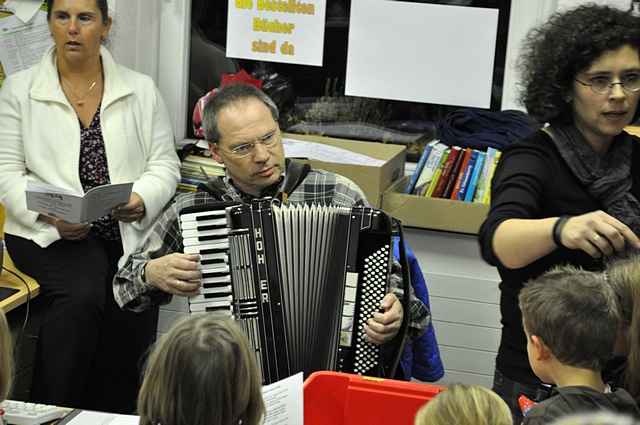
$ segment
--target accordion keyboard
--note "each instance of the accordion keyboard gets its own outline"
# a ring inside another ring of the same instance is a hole
[[[183,238],[184,252],[188,254],[197,254],[201,255],[202,286],[200,294],[189,298],[189,308],[191,313],[213,311],[232,314],[232,292],[228,253],[229,245],[228,237],[229,233],[224,207],[223,209],[190,213],[181,215],[180,222]]]

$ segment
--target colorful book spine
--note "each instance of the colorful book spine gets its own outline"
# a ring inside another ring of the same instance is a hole
[[[461,148],[459,153],[452,167],[446,182],[445,186],[441,195],[439,196],[442,198],[450,198],[453,188],[455,184],[463,162],[465,155],[465,150]]]
[[[416,184],[414,191],[414,194],[423,195],[427,189],[431,181],[443,155],[447,147],[447,146],[442,143],[437,143],[433,148]]]
[[[425,146],[416,166],[416,168],[409,181],[405,189],[405,193],[413,193],[415,186],[430,153],[433,147],[435,141],[432,141]]]
[[[456,161],[461,151],[461,148],[455,146],[451,146],[447,161],[443,166],[443,169],[438,181],[437,185],[432,194],[432,197],[442,197],[443,193]]]
[[[455,181],[452,189],[450,192],[448,197],[453,200],[457,199],[457,194],[460,188],[464,174],[465,169],[467,168],[473,152],[473,149],[467,147],[463,152],[463,158],[461,164],[457,173],[455,177]]]
[[[425,192],[424,196],[428,197],[432,197],[433,193],[439,182],[444,166],[448,160],[449,155],[452,149],[447,148],[444,152],[442,157],[435,171],[429,186]]]
[[[497,151],[495,148],[489,147],[487,150],[484,165],[479,178],[477,186],[476,194],[474,197],[474,202],[482,203],[484,198],[485,190],[488,185],[487,181],[493,160]]]
[[[477,150],[472,150],[471,157],[466,167],[462,173],[463,175],[461,183],[456,195],[455,199],[459,200],[464,201],[466,192],[469,186],[470,181],[479,153]]]
[[[476,191],[478,180],[484,165],[486,153],[481,151],[478,151],[476,162],[473,169],[469,184],[465,193],[464,198],[464,202],[473,202],[474,196]]]
[[[491,184],[499,159],[500,161],[501,153],[500,151],[496,151],[489,173],[488,179],[486,183],[484,196],[483,197],[483,204],[490,204],[491,200]]]

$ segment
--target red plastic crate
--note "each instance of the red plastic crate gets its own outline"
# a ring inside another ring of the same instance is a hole
[[[435,385],[367,377],[343,373],[322,371],[313,373],[304,383],[304,425],[413,425],[414,418],[418,409],[444,389],[444,387]]]

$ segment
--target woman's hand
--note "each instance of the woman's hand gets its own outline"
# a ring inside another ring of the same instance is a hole
[[[120,205],[114,208],[112,212],[112,217],[116,220],[128,223],[133,222],[139,220],[144,217],[146,211],[143,199],[136,193],[132,192],[128,203]]]
[[[636,249],[640,249],[640,240],[628,226],[603,211],[596,211],[569,218],[562,230],[560,237],[563,246],[570,249],[579,249],[584,251],[595,258],[612,255],[616,252],[624,251],[627,247],[632,247]]]
[[[38,219],[47,223],[47,224],[55,226],[62,239],[71,240],[81,240],[86,238],[91,228],[91,224],[82,223],[76,224],[67,222],[61,219],[41,214]]]

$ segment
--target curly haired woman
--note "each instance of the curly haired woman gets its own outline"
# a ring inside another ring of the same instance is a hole
[[[534,375],[527,360],[526,344],[517,297],[525,282],[560,264],[570,264],[593,270],[603,269],[603,259],[617,252],[640,248],[640,145],[637,139],[625,132],[623,128],[638,118],[637,106],[640,95],[640,20],[625,12],[611,7],[591,4],[553,15],[546,23],[528,33],[520,63],[523,83],[521,98],[529,113],[545,126],[524,140],[506,148],[493,180],[491,210],[479,234],[482,254],[486,261],[497,267],[501,278],[502,335],[496,363],[494,389],[511,407],[515,423],[519,423],[518,395],[524,394],[533,399],[542,399],[548,391]]]

